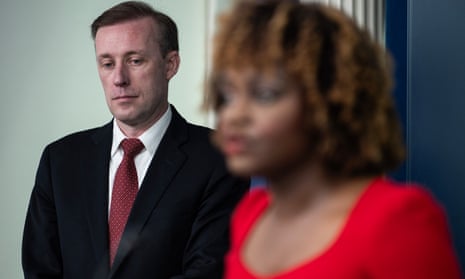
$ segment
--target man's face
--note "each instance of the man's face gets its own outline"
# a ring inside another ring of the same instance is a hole
[[[166,57],[162,57],[158,41],[159,31],[153,20],[148,17],[102,27],[98,29],[95,39],[95,47],[99,76],[103,86],[107,103],[110,110],[123,132],[138,131],[139,134],[156,122],[166,110],[168,106],[168,82],[176,73],[179,63],[178,51],[169,52]]]

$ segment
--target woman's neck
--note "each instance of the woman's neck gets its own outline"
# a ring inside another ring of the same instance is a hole
[[[282,176],[276,176],[268,178],[269,187],[272,197],[272,204],[270,211],[275,214],[277,218],[287,218],[290,216],[297,216],[311,210],[322,209],[337,210],[341,209],[345,210],[353,204],[374,177],[371,177],[338,179],[331,178],[326,175],[319,169],[313,166],[297,170],[296,168],[294,171]]]

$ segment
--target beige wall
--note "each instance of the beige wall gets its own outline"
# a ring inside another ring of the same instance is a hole
[[[71,132],[104,124],[111,118],[106,106],[96,71],[92,41],[89,32],[89,26],[92,20],[105,9],[120,1],[102,0],[82,0],[78,1],[48,0],[39,1],[19,0],[2,0],[0,4],[0,89],[0,125],[1,129],[0,184],[0,278],[23,278],[20,263],[20,247],[25,213],[37,166],[43,148],[48,143]],[[180,31],[181,67],[177,75],[172,81],[170,87],[170,101],[175,104],[180,112],[195,123],[202,124],[206,123],[206,116],[199,111],[205,70],[206,38],[208,5],[216,1],[208,0],[151,0],[155,7],[171,16],[177,22]]]

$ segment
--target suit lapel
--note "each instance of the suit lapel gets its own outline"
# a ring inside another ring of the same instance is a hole
[[[137,196],[132,209],[116,256],[113,265],[111,276],[119,266],[124,258],[134,245],[138,237],[139,233],[143,230],[144,226],[157,206],[159,201],[170,184],[172,180],[187,158],[185,153],[180,150],[180,145],[186,141],[188,137],[187,132],[187,123],[172,106],[173,113],[171,122],[153,158]]]
[[[82,160],[82,166],[86,171],[86,179],[83,185],[86,189],[85,197],[85,204],[88,204],[87,209],[88,223],[94,250],[95,259],[97,263],[95,278],[103,278],[105,274],[108,274],[109,264],[108,243],[108,175],[112,138],[112,124],[109,123],[95,132],[92,136],[92,144],[89,148],[88,152],[85,153],[87,157]]]

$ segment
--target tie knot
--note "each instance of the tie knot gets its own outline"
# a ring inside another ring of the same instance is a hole
[[[136,156],[144,147],[143,143],[138,139],[136,138],[126,138],[128,139],[124,139],[121,143],[121,146],[124,152],[124,156],[128,156],[132,158]]]

